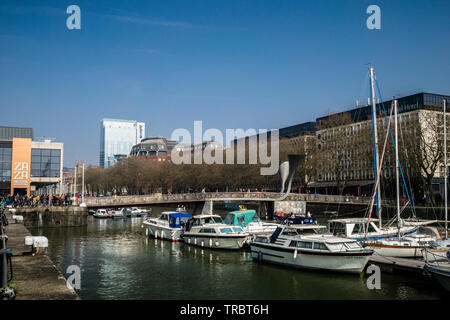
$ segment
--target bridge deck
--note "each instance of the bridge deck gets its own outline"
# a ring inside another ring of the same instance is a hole
[[[216,201],[278,201],[284,194],[265,192],[220,192],[218,193],[192,193],[168,195],[159,194],[145,195],[123,196],[89,198],[85,199],[86,205],[91,208],[98,207],[109,207],[140,205],[163,204],[170,204],[196,202],[204,202],[209,200]],[[369,198],[326,195],[300,194],[292,193],[283,200],[296,201],[303,201],[315,203],[342,204],[348,204],[365,206],[369,204]]]

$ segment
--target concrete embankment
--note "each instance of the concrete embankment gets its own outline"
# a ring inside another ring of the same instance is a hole
[[[16,291],[16,300],[74,300],[79,298],[75,291],[67,287],[65,278],[58,270],[46,254],[40,254],[32,255],[30,246],[25,246],[24,238],[31,235],[22,223],[15,223],[10,212],[6,212],[9,224],[6,228],[6,233],[8,237],[7,247],[12,250],[13,278],[10,284]]]
[[[88,209],[85,207],[74,207],[70,206],[66,207],[60,207],[56,206],[54,207],[19,208],[11,210],[15,213],[14,214],[23,216],[24,222],[24,226],[28,228],[43,227],[71,227],[87,225]]]

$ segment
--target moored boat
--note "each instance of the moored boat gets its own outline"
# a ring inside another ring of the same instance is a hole
[[[96,218],[104,219],[105,218],[110,218],[110,215],[108,214],[106,209],[99,209],[92,215]]]
[[[278,224],[273,223],[263,222],[256,214],[256,210],[239,210],[227,213],[224,219],[224,223],[228,225],[235,226],[240,226],[244,231],[248,233],[252,236],[262,234],[273,233],[278,226]]]
[[[168,211],[166,212],[162,212],[161,216],[157,218],[149,218],[144,221],[142,225],[143,228],[146,228],[145,232],[147,236],[153,236],[156,238],[166,239],[174,241],[179,241],[184,231],[184,227],[188,221],[192,219],[191,215],[185,212],[178,212]]]
[[[225,224],[220,216],[212,214],[196,215],[187,225],[182,237],[185,243],[202,247],[214,249],[230,249],[234,250],[242,248],[242,247],[247,240],[249,236],[240,226],[232,226]]]
[[[425,248],[422,252],[424,260],[429,262],[442,261],[446,261],[448,254],[449,256],[450,244],[450,239],[438,239],[440,240],[433,241],[428,248]]]
[[[447,254],[447,259],[446,261],[442,261],[426,262],[424,269],[436,279],[437,279],[440,284],[448,291],[450,291],[450,254]]]
[[[317,221],[315,217],[308,213],[306,214],[301,214],[290,212],[291,213],[286,213],[282,211],[274,211],[273,216],[274,220],[280,223],[297,224],[313,224],[317,223]]]
[[[250,245],[253,259],[286,266],[298,268],[321,270],[349,273],[361,273],[366,265],[369,258],[373,253],[373,250],[363,248],[356,240],[336,237],[328,233],[325,226],[307,224],[299,225],[279,226],[271,236],[258,236]]]

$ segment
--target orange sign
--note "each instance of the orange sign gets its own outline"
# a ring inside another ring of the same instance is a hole
[[[13,138],[12,155],[11,178],[11,194],[14,194],[14,189],[25,189],[28,196],[30,192],[30,178],[31,156],[31,139],[27,138]]]

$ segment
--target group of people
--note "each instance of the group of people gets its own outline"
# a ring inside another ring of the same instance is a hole
[[[49,205],[56,206],[67,206],[73,204],[69,194],[52,196],[43,194],[41,195],[29,195],[31,196],[17,194],[13,195],[7,194],[9,195],[0,195],[0,203],[2,207],[11,206],[15,208],[20,207],[26,207],[49,206]]]

